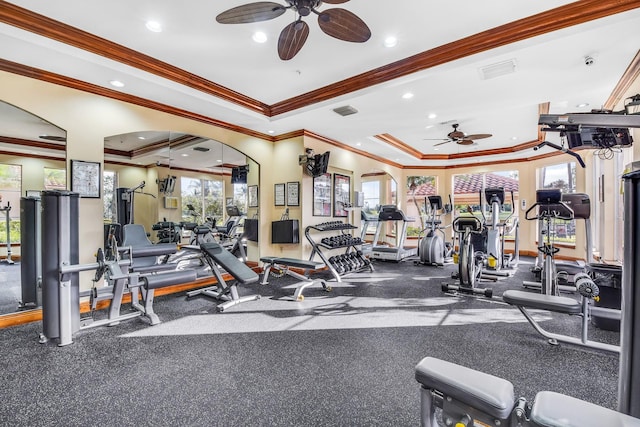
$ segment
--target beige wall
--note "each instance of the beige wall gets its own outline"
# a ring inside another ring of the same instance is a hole
[[[277,255],[307,258],[311,248],[303,236],[304,226],[332,220],[327,217],[312,216],[313,197],[312,178],[303,173],[297,158],[307,148],[312,148],[317,153],[331,151],[329,172],[351,176],[352,201],[354,191],[360,191],[363,173],[386,172],[397,181],[400,207],[406,206],[406,177],[413,175],[434,175],[438,177],[439,194],[451,193],[452,174],[517,169],[520,174],[520,197],[529,206],[534,202],[538,168],[572,160],[571,156],[561,155],[542,160],[472,168],[440,169],[398,169],[309,136],[293,138],[275,143],[210,125],[174,116],[149,109],[0,71],[0,99],[38,115],[66,130],[68,134],[68,159],[103,162],[103,142],[105,136],[149,130],[168,130],[197,135],[217,140],[242,152],[260,164],[260,173],[250,172],[249,185],[259,185],[260,210],[250,210],[249,215],[259,214],[260,242],[250,248],[250,259],[256,261],[259,255]],[[290,207],[290,217],[299,219],[301,227],[301,245],[271,245],[271,221],[279,219],[285,209],[273,205],[274,184],[301,181],[301,198],[299,207]],[[102,245],[102,202],[98,199],[80,199],[81,262],[90,262],[95,249]],[[139,168],[107,165],[107,169],[118,170],[120,187],[133,187],[143,180],[148,184],[144,190],[157,195],[156,179],[165,177],[170,170],[162,168]],[[152,223],[164,217],[174,220],[179,219],[180,210],[165,210],[161,206],[161,198],[137,197],[135,218],[149,227]],[[521,249],[536,252],[536,231],[533,222],[525,221],[521,213]],[[578,169],[578,191],[587,192],[594,201],[588,172]],[[576,250],[566,250],[566,256],[584,257],[584,236],[579,235]],[[360,226],[359,211],[355,210],[349,219],[354,225]],[[591,154],[583,152],[589,171]],[[43,180],[35,175],[27,178],[37,181]],[[636,144],[634,153],[638,153],[640,144]],[[640,138],[634,130],[636,142]],[[26,165],[30,160],[23,159]]]

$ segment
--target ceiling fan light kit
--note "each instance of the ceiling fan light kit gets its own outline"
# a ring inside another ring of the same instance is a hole
[[[216,18],[217,22],[223,24],[237,24],[259,22],[277,18],[288,10],[292,10],[296,15],[295,21],[286,26],[280,34],[278,42],[278,55],[283,60],[290,60],[297,54],[306,42],[309,32],[309,25],[301,19],[312,14],[318,15],[318,25],[324,33],[340,40],[358,43],[366,42],[371,36],[371,31],[363,20],[348,10],[341,8],[334,8],[322,10],[317,10],[323,3],[332,4],[342,4],[350,0],[286,0],[287,6],[273,2],[254,2],[229,9],[219,14]]]

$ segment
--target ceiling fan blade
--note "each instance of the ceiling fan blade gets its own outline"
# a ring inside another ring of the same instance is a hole
[[[456,143],[460,145],[470,145],[474,144],[474,141],[470,139],[466,138],[462,139],[456,140]]]
[[[286,9],[283,5],[273,2],[255,2],[253,3],[247,4],[232,8],[221,13],[216,18],[216,22],[223,24],[237,24],[257,22],[269,20],[277,17],[285,13]]]
[[[300,50],[306,41],[309,34],[309,26],[303,20],[298,20],[286,26],[282,31],[279,37],[278,44],[278,53],[280,58],[285,61],[293,58]]]
[[[465,139],[474,140],[487,138],[492,137],[492,134],[471,134],[473,135],[468,135],[464,137]]]
[[[318,17],[318,23],[322,31],[335,38],[345,41],[362,43],[367,41],[371,36],[371,31],[364,21],[348,10],[339,8],[333,8],[321,12]]]
[[[330,4],[340,4],[348,2],[350,0],[324,0],[321,2],[325,3]]]
[[[433,145],[434,147],[445,144],[451,142],[452,142],[452,140],[449,140],[436,144]]]

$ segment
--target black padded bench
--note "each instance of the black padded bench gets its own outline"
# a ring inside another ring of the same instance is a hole
[[[636,427],[640,426],[640,420],[594,404],[554,392],[545,391],[539,392],[536,396],[527,419],[527,402],[522,398],[518,399],[514,397],[513,385],[509,381],[446,361],[426,356],[415,368],[415,378],[421,386],[421,426],[426,427],[437,427],[436,407],[442,408],[442,417],[445,425],[473,425],[474,420],[480,425],[511,427],[519,426],[548,427]]]
[[[258,274],[217,243],[213,242],[203,243],[199,246],[205,259],[211,268],[219,284],[213,286],[188,292],[186,296],[190,297],[202,294],[219,300],[226,301],[216,307],[219,311],[223,311],[227,308],[245,302],[260,299],[260,295],[251,295],[240,297],[237,290],[237,284],[245,285],[257,282],[259,278]],[[236,281],[231,285],[227,285],[218,266],[222,267],[226,273],[230,274]]]
[[[284,270],[284,273],[292,277],[294,277],[302,281],[302,284],[297,287],[293,297],[297,301],[301,301],[305,299],[303,293],[304,289],[315,284],[320,283],[325,291],[331,291],[331,287],[327,285],[325,280],[321,279],[312,279],[307,276],[311,270],[318,270],[325,267],[324,262],[311,261],[299,259],[283,257],[261,257],[260,260],[263,264],[263,277],[260,285],[268,285],[268,278],[270,273],[274,267]],[[296,268],[305,270],[305,274],[300,274],[294,271],[289,268]]]

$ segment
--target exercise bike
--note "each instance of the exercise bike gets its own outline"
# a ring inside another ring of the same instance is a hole
[[[449,226],[442,226],[441,214],[437,214],[441,209],[444,214],[450,213],[452,204],[450,195],[450,204],[443,207],[441,196],[428,196],[431,216],[427,223],[428,225],[426,235],[420,240],[418,250],[420,260],[415,262],[417,264],[442,266],[453,262],[453,243],[445,241],[446,235],[444,230]]]
[[[481,235],[484,230],[484,226],[482,222],[474,216],[457,217],[452,224],[454,232],[458,235],[459,243],[459,253],[454,255],[454,263],[457,254],[458,272],[453,274],[452,278],[459,280],[459,285],[447,284],[442,284],[442,291],[447,293],[451,291],[482,295],[489,298],[492,298],[492,289],[488,288],[479,288],[478,285],[483,276],[483,267],[485,263],[485,253],[475,250],[474,244],[472,238],[475,235]]]
[[[551,295],[559,295],[559,274],[555,265],[555,254],[559,252],[559,248],[554,246],[551,234],[556,220],[572,220],[574,216],[573,211],[569,206],[562,201],[562,195],[560,189],[536,190],[536,203],[529,208],[525,214],[525,220],[536,220],[541,222],[545,229],[546,238],[546,242],[539,242],[538,250],[543,257],[543,262],[541,276],[542,286],[535,282],[533,284],[539,286],[542,294]],[[526,288],[530,282],[524,281],[523,284]],[[532,216],[532,212],[537,208],[537,214]]]

